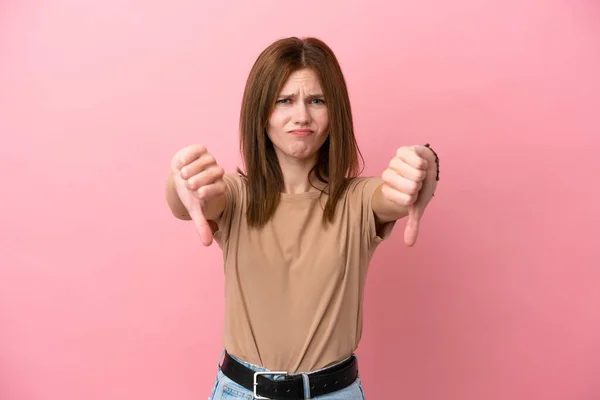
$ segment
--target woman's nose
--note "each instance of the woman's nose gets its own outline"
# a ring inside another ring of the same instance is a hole
[[[310,119],[310,114],[307,105],[303,102],[298,102],[295,107],[294,114],[294,122],[298,124],[306,124],[310,123],[311,117]]]

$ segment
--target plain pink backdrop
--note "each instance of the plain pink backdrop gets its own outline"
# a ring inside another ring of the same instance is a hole
[[[368,399],[455,400],[592,400],[600,397],[600,216],[597,192],[600,173],[600,4],[594,1],[522,0],[269,2],[173,1],[75,1],[25,0],[0,3],[0,172],[2,179],[0,249],[0,400],[205,399],[210,393],[219,356],[223,305],[221,255],[217,246],[202,248],[191,224],[173,219],[164,200],[164,183],[173,152],[190,143],[204,143],[230,172],[238,165],[237,124],[241,95],[249,69],[260,51],[279,37],[313,35],[324,39],[335,50],[347,77],[360,144],[371,176],[380,174],[398,146],[431,141],[441,156],[441,179],[437,195],[427,211],[416,248],[403,246],[403,221],[376,254],[368,277],[364,339],[358,351]]]

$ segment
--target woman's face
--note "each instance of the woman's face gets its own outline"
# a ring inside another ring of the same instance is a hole
[[[267,134],[274,145],[276,153],[281,163],[282,159],[314,162],[318,151],[328,137],[328,113],[322,89],[317,75],[310,69],[302,69],[292,73],[283,86],[269,120]]]

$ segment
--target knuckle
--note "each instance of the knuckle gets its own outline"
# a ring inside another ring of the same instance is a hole
[[[389,183],[393,174],[393,173],[390,169],[387,169],[383,172],[382,176],[382,180],[387,183]]]
[[[412,194],[417,193],[419,189],[419,184],[415,182],[411,182],[409,185],[409,193]]]
[[[191,149],[192,149],[193,152],[200,153],[205,153],[207,150],[205,146],[201,144],[195,144],[197,145],[193,145]]]
[[[404,206],[408,206],[409,205],[406,198],[402,196],[401,197],[400,196],[396,202],[397,203],[400,205]]]
[[[381,189],[382,194],[387,197],[390,197],[390,189],[388,185],[386,184],[384,184]]]
[[[173,165],[176,169],[180,169],[186,166],[188,163],[186,155],[181,153],[179,153],[174,156],[173,161]]]
[[[387,182],[387,178],[389,173],[388,171],[390,170],[387,169],[385,170],[384,170],[381,176],[381,177],[384,182],[384,183]],[[382,190],[385,189],[385,184],[384,187],[382,187]]]
[[[201,186],[197,191],[198,197],[202,200],[206,199],[207,195],[207,187],[205,186]]]
[[[213,155],[209,153],[205,153],[204,157],[207,164],[212,164],[216,162],[216,161]]]
[[[386,199],[391,200],[389,201],[397,202],[398,196],[398,195],[390,186],[386,185],[385,184],[382,188],[382,193]]]
[[[194,179],[189,179],[185,181],[185,185],[188,190],[195,190],[197,189],[196,182]]]
[[[190,178],[190,169],[189,167],[185,167],[180,170],[180,174],[183,179],[186,179]]]

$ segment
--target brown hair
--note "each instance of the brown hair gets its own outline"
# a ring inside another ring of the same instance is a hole
[[[351,109],[346,83],[337,59],[331,49],[319,39],[290,37],[276,41],[266,48],[258,57],[250,72],[243,96],[240,118],[240,150],[246,171],[248,200],[247,213],[247,222],[249,226],[260,227],[266,223],[276,210],[283,187],[283,175],[271,141],[266,134],[269,118],[278,98],[280,90],[291,73],[303,68],[311,68],[320,79],[326,101],[329,121],[329,135],[319,150],[317,162],[312,171],[318,180],[327,184],[325,191],[329,196],[324,209],[324,221],[333,221],[336,205],[343,194],[351,178],[358,176],[363,158],[355,140]]]

